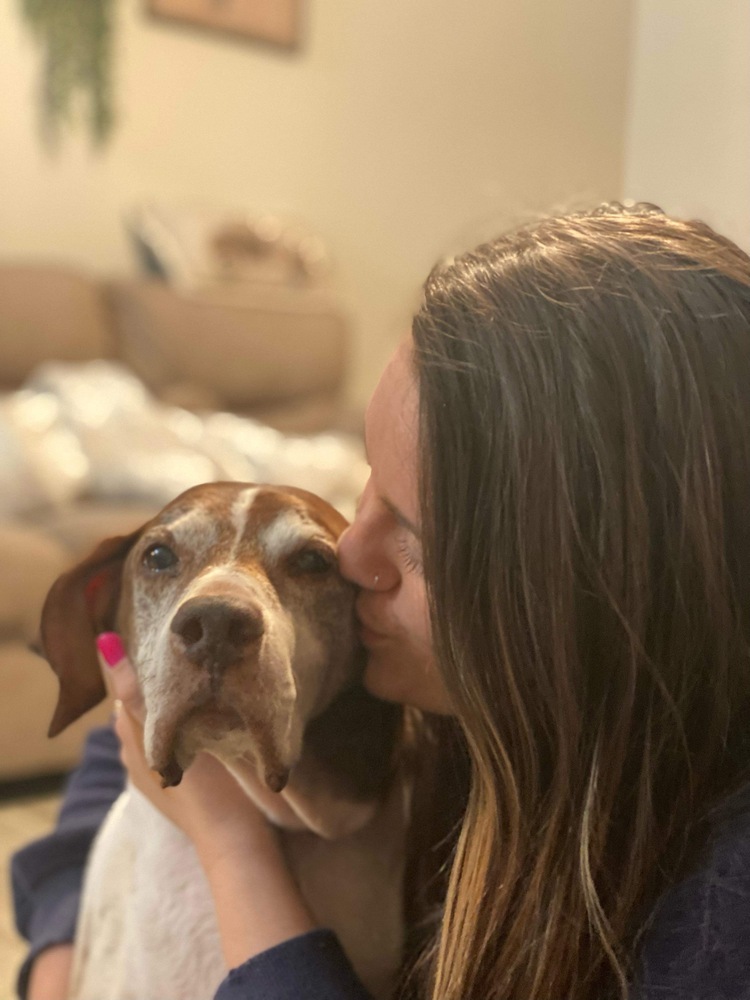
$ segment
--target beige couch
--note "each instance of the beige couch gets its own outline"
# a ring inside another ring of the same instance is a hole
[[[256,417],[284,430],[307,432],[333,425],[339,418],[349,330],[339,302],[329,289],[307,285],[247,283],[187,293],[150,280],[101,281],[69,268],[42,265],[0,264],[0,394],[16,390],[39,363],[52,359],[78,361],[107,357],[125,362],[160,399],[186,406],[225,409]],[[48,666],[28,650],[28,643],[36,638],[41,604],[51,581],[102,537],[131,530],[154,513],[147,505],[125,501],[107,503],[86,497],[68,505],[31,510],[22,517],[0,520],[0,782],[66,770],[77,758],[83,733],[97,720],[105,718],[109,708],[104,705],[54,741],[46,740],[46,730],[56,698],[56,682]]]

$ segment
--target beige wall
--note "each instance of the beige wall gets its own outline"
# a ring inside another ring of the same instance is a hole
[[[478,0],[468,5],[444,0],[302,1],[308,15],[303,51],[293,56],[147,20],[140,0],[119,0],[116,91],[120,125],[104,155],[92,154],[83,138],[68,140],[57,159],[50,159],[38,143],[32,102],[38,57],[17,16],[17,3],[0,3],[0,256],[58,257],[110,273],[133,267],[120,220],[129,207],[143,200],[226,203],[256,210],[292,210],[321,232],[334,253],[339,278],[354,311],[357,334],[351,393],[361,402],[409,315],[421,280],[437,256],[524,215],[562,203],[585,202],[621,194],[630,0]]]
[[[702,218],[750,251],[750,2],[740,0],[637,0],[633,41],[630,100],[628,109],[625,190],[628,197],[653,201],[675,214]]]

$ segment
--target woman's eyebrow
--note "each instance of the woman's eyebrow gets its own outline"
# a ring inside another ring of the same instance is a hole
[[[386,497],[380,497],[381,501],[386,508],[391,514],[400,526],[404,528],[412,534],[416,540],[421,542],[421,534],[419,528],[409,519]]]

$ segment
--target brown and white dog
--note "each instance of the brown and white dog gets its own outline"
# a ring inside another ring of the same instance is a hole
[[[53,736],[106,696],[95,653],[94,638],[100,631],[119,630],[140,681],[146,710],[145,747],[147,760],[167,785],[176,784],[197,753],[206,749],[223,761],[271,820],[281,827],[289,862],[318,923],[335,930],[357,971],[375,996],[388,996],[400,958],[403,933],[402,880],[406,795],[395,763],[400,710],[369,697],[359,683],[363,657],[356,638],[353,589],[337,572],[335,547],[346,520],[320,498],[298,489],[216,482],[186,491],[136,533],[103,542],[91,556],[53,584],[42,614],[43,651],[60,679],[60,697],[49,731]],[[226,973],[208,887],[190,841],[135,789],[128,787],[111,811],[95,843],[88,866],[77,935],[72,1000],[208,1000]]]

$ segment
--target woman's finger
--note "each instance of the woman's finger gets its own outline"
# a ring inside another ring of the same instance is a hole
[[[124,708],[132,717],[142,723],[145,715],[144,704],[138,680],[127,656],[120,636],[113,632],[101,633],[97,638],[96,643],[103,672],[115,699],[121,701]]]
[[[123,763],[129,771],[132,780],[145,778],[160,785],[159,776],[148,767],[145,761],[143,741],[143,729],[140,723],[123,707],[116,714],[114,728],[120,742],[120,756]],[[135,784],[140,784],[140,780],[135,780]]]

